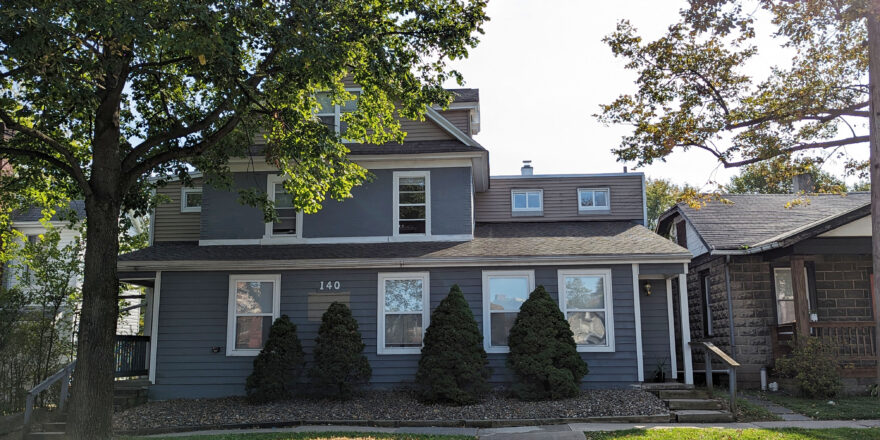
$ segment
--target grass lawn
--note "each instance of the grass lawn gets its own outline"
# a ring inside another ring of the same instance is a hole
[[[735,416],[736,420],[740,422],[769,421],[778,421],[782,419],[764,408],[754,404],[738,396],[737,401],[737,410]],[[725,407],[729,404],[729,393],[725,390],[716,389],[714,392],[714,398],[723,400]]]
[[[820,440],[842,439],[863,440],[880,439],[880,429],[857,429],[849,428],[827,429],[748,429],[742,430],[709,428],[705,429],[687,428],[663,428],[649,430],[639,429],[611,432],[585,432],[587,440],[641,439],[648,440],[744,440]]]
[[[768,393],[763,396],[780,405],[818,420],[841,420],[864,419],[875,419],[880,418],[880,398],[865,396],[847,396],[831,399],[822,399],[818,400]],[[834,401],[834,405],[827,404],[830,400]]]
[[[121,437],[120,440],[178,440],[182,439],[189,440],[350,440],[467,440],[475,440],[476,437],[455,435],[456,436],[379,433],[331,432],[318,433],[310,432],[296,433],[270,433],[248,434],[235,433],[214,435],[202,435],[166,437]]]

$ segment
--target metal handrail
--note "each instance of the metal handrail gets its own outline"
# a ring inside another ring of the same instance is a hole
[[[32,416],[35,397],[41,392],[45,390],[56,382],[62,380],[58,406],[59,411],[63,411],[69,392],[70,379],[76,363],[75,360],[30,390],[27,395],[23,421],[25,432],[29,431],[30,420]]]
[[[712,368],[712,355],[716,356],[724,363],[728,365],[730,398],[730,410],[734,415],[736,412],[736,368],[741,365],[730,356],[711,342],[705,341],[690,341],[689,346],[699,348],[705,349],[706,355],[705,359],[706,385],[711,397],[713,389]]]

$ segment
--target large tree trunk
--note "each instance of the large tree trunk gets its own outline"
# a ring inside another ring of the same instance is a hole
[[[872,232],[872,254],[874,283],[871,294],[873,299],[873,314],[875,322],[875,354],[880,354],[880,283],[876,282],[880,269],[880,0],[872,0],[873,9],[868,15],[867,21],[868,31],[869,59],[870,115],[869,119],[870,139],[870,165]],[[875,371],[876,379],[880,384],[880,362],[879,360]]]

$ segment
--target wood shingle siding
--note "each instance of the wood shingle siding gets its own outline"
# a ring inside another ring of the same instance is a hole
[[[633,173],[629,175],[566,177],[491,177],[489,191],[475,194],[475,210],[477,222],[529,222],[575,220],[593,220],[597,221],[626,220],[642,222],[644,215],[643,205],[642,174]],[[511,192],[515,189],[543,189],[543,216],[538,217],[532,216],[525,217],[513,216],[511,206]],[[610,210],[582,213],[578,212],[578,188],[608,188],[610,192]]]
[[[157,193],[168,197],[171,201],[157,205],[153,222],[153,238],[154,242],[173,241],[199,241],[201,212],[181,212],[181,191],[182,185],[180,181],[168,183],[165,187],[157,189]],[[201,179],[194,179],[194,186],[201,186]]]

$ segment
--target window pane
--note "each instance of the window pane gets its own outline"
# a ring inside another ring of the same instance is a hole
[[[320,122],[326,126],[331,132],[335,132],[336,130],[336,123],[335,116],[331,115],[327,116],[319,116],[318,118]]]
[[[399,197],[399,203],[404,204],[414,204],[425,203],[426,201],[424,192],[400,192]]]
[[[603,346],[607,345],[605,321],[605,312],[568,312],[567,319],[574,334],[574,339],[577,345],[596,345]]]
[[[593,191],[580,191],[580,207],[593,207]]]
[[[425,220],[407,220],[399,222],[399,234],[424,234],[426,231],[426,224]]]
[[[296,235],[296,217],[279,217],[280,219],[273,224],[273,235],[281,235],[285,234]]]
[[[775,269],[775,279],[776,295],[778,300],[793,300],[794,298],[792,286],[791,269]]]
[[[335,114],[335,106],[331,102],[331,98],[329,92],[320,92],[316,94],[317,103],[318,102],[322,108],[317,112],[320,114]]]
[[[411,279],[407,280],[385,280],[384,286],[385,290],[385,312],[405,312],[414,311],[421,312],[423,309],[423,296],[424,284],[422,279]]]
[[[385,315],[385,347],[421,347],[422,343],[422,314],[402,314],[398,315]]]
[[[353,100],[349,100],[344,103],[341,107],[341,112],[354,112],[357,108],[357,100],[359,96],[360,92],[348,92],[355,97]]]
[[[489,286],[490,310],[518,311],[522,303],[527,299],[529,294],[528,277],[489,277]]]
[[[509,332],[513,325],[518,314],[519,313],[493,313],[490,315],[491,327],[491,333],[490,338],[492,346],[507,346]]]
[[[525,209],[527,206],[527,198],[525,193],[514,193],[513,198],[514,208],[519,209]]]
[[[567,309],[601,309],[605,308],[604,293],[604,277],[598,276],[566,276],[564,280],[565,284],[566,306]]]
[[[595,194],[595,205],[598,206],[608,206],[607,199],[607,192],[603,191],[597,191],[593,194]]]
[[[540,208],[541,206],[541,198],[540,193],[536,192],[531,192],[533,193],[528,193],[528,207],[531,208]]]
[[[425,192],[425,177],[401,177],[399,180],[399,191],[410,191]]]
[[[795,311],[794,306],[794,300],[780,300],[777,302],[778,320],[778,324],[792,323],[796,321]]]
[[[202,200],[202,193],[198,192],[187,192],[185,194],[186,198],[186,202],[185,207],[200,207]]]
[[[426,206],[401,206],[399,218],[402,220],[409,220],[426,219]]]
[[[262,349],[264,343],[268,337],[272,322],[272,316],[241,316],[236,318],[235,349]]]
[[[236,283],[236,313],[273,313],[273,294],[274,282],[268,281],[240,281]]]
[[[276,208],[293,208],[293,196],[285,191],[282,184],[276,183],[274,186],[274,200]]]

